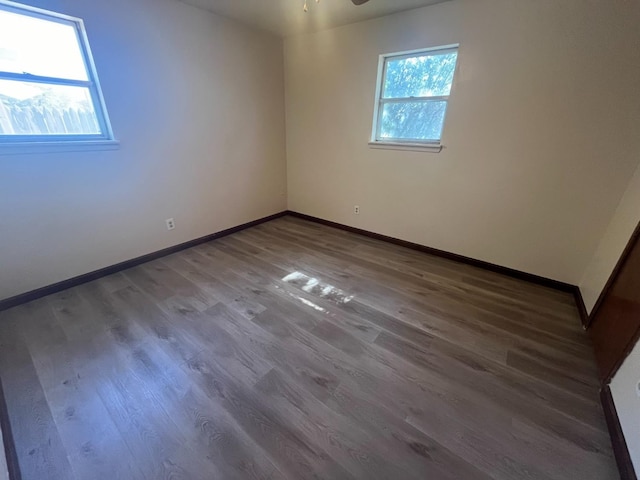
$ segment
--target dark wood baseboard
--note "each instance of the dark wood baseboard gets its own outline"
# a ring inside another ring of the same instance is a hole
[[[1,379],[0,380],[0,429],[2,432],[4,447],[4,451],[10,480],[21,480],[21,475],[19,466],[17,453],[11,427]]]
[[[584,329],[588,329],[590,322],[590,315],[588,314],[580,288],[576,286],[574,292],[574,297],[576,305],[577,306],[581,321]]]
[[[206,242],[211,241],[283,216],[289,215],[354,233],[377,239],[429,254],[459,262],[565,292],[574,294],[584,324],[588,318],[582,297],[577,286],[483,261],[426,246],[319,218],[293,211],[282,212],[183,243],[110,266],[9,298],[0,301],[0,311],[14,307],[42,297],[68,289],[168,255]]]
[[[575,293],[577,286],[540,276],[483,261],[403,240],[334,222],[289,210],[289,215],[310,221],[380,240],[429,254],[477,267],[494,272],[554,289],[569,293]]]
[[[600,395],[605,417],[612,442],[613,449],[616,460],[621,476],[621,480],[637,480],[637,478],[617,413],[610,388],[608,385],[602,388]]]
[[[593,307],[587,323],[587,328],[589,328],[595,318],[597,313],[612,287],[615,281],[626,262],[632,251],[634,246],[640,237],[640,223],[638,223],[613,270]]]
[[[283,211],[269,216],[199,238],[154,252],[129,260],[47,286],[8,298],[0,301],[0,311],[8,309],[51,294],[59,292],[118,272],[163,257],[237,232],[281,217],[287,215],[288,211]]]

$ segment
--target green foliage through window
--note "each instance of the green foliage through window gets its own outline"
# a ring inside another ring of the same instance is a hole
[[[450,49],[425,52],[409,55],[389,56],[385,58],[378,110],[376,141],[409,141],[431,143],[438,143],[441,138],[449,97],[452,87],[458,56],[457,49]]]

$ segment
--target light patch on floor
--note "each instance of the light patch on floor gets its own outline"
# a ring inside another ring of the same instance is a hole
[[[339,304],[345,304],[351,301],[356,296],[352,295],[349,295],[342,290],[329,284],[321,282],[319,279],[309,276],[301,272],[297,271],[285,276],[282,280],[285,282],[296,286],[308,293],[316,295],[320,297],[329,299]]]

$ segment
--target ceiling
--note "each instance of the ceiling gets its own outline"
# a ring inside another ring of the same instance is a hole
[[[206,9],[218,14],[275,34],[283,37],[297,34],[329,28],[387,15],[424,6],[443,2],[448,0],[371,0],[362,6],[354,6],[350,0],[321,0],[319,4],[314,0],[308,0],[309,9],[307,13],[303,12],[304,0],[180,0],[186,3]]]

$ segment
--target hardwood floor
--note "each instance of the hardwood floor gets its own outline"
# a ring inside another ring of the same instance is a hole
[[[0,313],[0,371],[23,479],[328,479],[612,479],[618,476],[598,396],[598,383],[591,345],[581,326],[571,295],[291,217],[286,217]]]
[[[2,432],[0,427],[0,480],[9,480],[8,471],[7,460],[6,460],[4,440]]]

